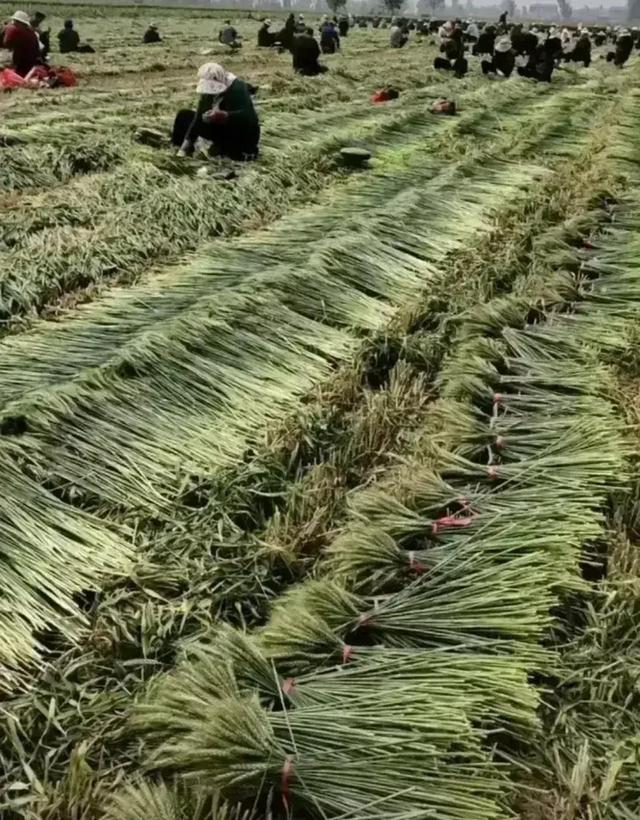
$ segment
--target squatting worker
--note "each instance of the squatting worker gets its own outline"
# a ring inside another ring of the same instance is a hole
[[[73,20],[68,19],[64,21],[64,27],[58,34],[59,47],[60,53],[69,53],[73,52],[88,53],[94,53],[93,47],[89,44],[81,44],[79,33],[75,30]]]
[[[327,67],[319,63],[318,59],[320,55],[320,47],[313,35],[313,30],[309,27],[303,34],[297,35],[294,39],[292,56],[293,55],[292,63],[294,71],[305,76],[315,76],[324,73],[328,70]]]
[[[258,47],[263,48],[270,48],[275,45],[277,38],[277,34],[270,31],[271,23],[270,19],[265,19],[258,31],[257,42]]]
[[[32,28],[28,14],[23,11],[16,11],[4,31],[2,45],[6,49],[12,53],[12,66],[16,73],[23,77],[27,76],[34,67],[41,62],[40,42],[36,33]]]
[[[176,115],[171,142],[180,148],[178,155],[183,157],[193,154],[194,150],[204,151],[210,155],[224,156],[239,161],[257,159],[260,134],[260,126],[247,84],[217,63],[205,63],[198,71],[197,92],[200,96],[196,110],[182,110]]]
[[[160,35],[158,28],[156,24],[152,23],[148,27],[143,36],[143,44],[150,44],[162,42],[162,38]]]

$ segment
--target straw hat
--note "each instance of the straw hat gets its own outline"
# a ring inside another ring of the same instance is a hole
[[[30,20],[29,16],[26,12],[22,11],[17,11],[12,15],[11,20],[30,26]]]

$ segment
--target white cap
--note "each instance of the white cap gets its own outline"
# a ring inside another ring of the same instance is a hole
[[[496,41],[494,47],[495,51],[502,53],[506,52],[510,50],[512,45],[509,35],[503,35]]]
[[[17,11],[12,15],[11,20],[22,23],[26,25],[30,25],[30,20],[29,16],[26,12],[22,11]]]

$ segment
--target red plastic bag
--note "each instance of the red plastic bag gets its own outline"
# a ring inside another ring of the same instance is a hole
[[[27,86],[26,80],[10,68],[6,68],[0,71],[0,89],[6,91]]]
[[[67,67],[62,66],[58,67],[54,67],[52,71],[59,85],[67,87],[72,87],[77,85],[77,78],[73,71]]]
[[[399,96],[399,92],[395,88],[389,87],[384,88],[376,90],[371,97],[371,102],[376,103],[381,103],[386,102],[397,99]]]
[[[0,71],[0,89],[5,91],[24,88],[60,87],[58,86],[71,87],[77,85],[77,78],[72,70],[63,66],[58,67],[36,66],[29,73],[27,77],[23,78],[12,69],[8,68]]]
[[[386,90],[382,89],[383,90],[377,90],[371,97],[371,102],[376,103],[388,102],[390,98]]]

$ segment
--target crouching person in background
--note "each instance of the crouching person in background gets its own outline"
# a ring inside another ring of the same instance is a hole
[[[502,35],[496,42],[494,48],[494,52],[490,60],[484,58],[481,62],[482,73],[486,75],[491,74],[499,74],[505,77],[510,77],[515,67],[515,54],[512,48],[511,41],[508,35]]]
[[[305,33],[295,36],[292,49],[294,71],[305,76],[315,76],[324,73],[328,70],[327,67],[319,63],[320,49],[318,42],[314,38],[312,29],[308,28]]]
[[[460,28],[455,28],[448,39],[443,42],[442,49],[446,57],[436,57],[434,61],[434,68],[453,71],[455,76],[459,78],[463,77],[467,73],[468,67],[468,63],[465,57],[464,45],[462,31]]]
[[[94,53],[93,47],[88,44],[81,44],[79,33],[75,30],[73,20],[69,19],[64,21],[64,28],[57,34],[60,53],[69,53],[73,52],[88,53]]]
[[[198,74],[197,92],[200,96],[196,110],[181,110],[175,118],[171,142],[179,149],[178,156],[184,157],[192,155],[196,151],[212,156],[223,156],[238,161],[257,159],[259,149],[260,127],[248,85],[216,63],[208,63],[200,67]]]

